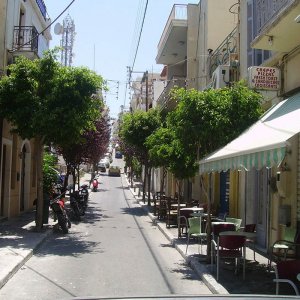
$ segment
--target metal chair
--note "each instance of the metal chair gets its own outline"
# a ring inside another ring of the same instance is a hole
[[[276,263],[275,269],[276,279],[272,280],[276,283],[276,295],[280,294],[279,293],[279,283],[286,283],[290,285],[294,290],[297,296],[298,294],[299,296],[299,281],[297,277],[300,273],[300,260],[290,260],[288,261],[280,261]]]
[[[217,282],[219,279],[219,275],[220,259],[235,259],[235,273],[237,273],[238,265],[238,260],[243,259],[243,279],[245,279],[245,261],[246,249],[245,242],[246,240],[244,236],[228,235],[223,236],[219,236],[216,241],[212,240],[212,248],[211,266],[213,263],[216,257],[217,277]]]

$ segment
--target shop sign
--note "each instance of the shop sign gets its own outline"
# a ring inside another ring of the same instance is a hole
[[[249,68],[248,69],[248,83],[250,88],[261,90],[279,90],[280,88],[280,70],[277,68],[269,67],[253,66]]]

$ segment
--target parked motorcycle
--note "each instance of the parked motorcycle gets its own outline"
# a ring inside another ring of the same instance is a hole
[[[89,193],[88,186],[87,184],[82,184],[79,190],[80,197],[81,196],[82,196],[84,200],[85,209],[87,208],[88,204]]]
[[[68,233],[68,229],[71,227],[71,223],[68,217],[67,213],[65,209],[65,204],[64,197],[66,192],[64,192],[59,194],[55,193],[53,195],[53,199],[50,200],[50,206],[54,214],[56,219],[58,220],[58,224],[61,229],[63,233]]]
[[[86,206],[85,199],[83,195],[82,196],[80,190],[78,190],[71,193],[70,194],[70,206],[71,206],[74,217],[77,221],[80,221],[82,216],[85,214]]]

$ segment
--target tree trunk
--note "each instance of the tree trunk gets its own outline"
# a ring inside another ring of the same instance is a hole
[[[207,255],[206,259],[208,263],[210,263],[211,257],[211,193],[208,194],[208,193],[204,185],[203,179],[201,175],[200,178],[200,182],[201,188],[207,199]],[[211,183],[211,172],[209,175],[209,186]]]
[[[77,169],[77,176],[78,174],[77,178],[78,186],[78,191],[80,188],[80,167],[78,164]]]
[[[164,190],[164,185],[165,179],[167,172],[166,168],[164,166],[163,169],[163,175],[161,181],[160,192],[163,192]]]
[[[151,206],[151,196],[150,194],[151,190],[150,192],[151,188],[151,173],[152,169],[150,166],[148,169],[148,206]]]
[[[35,141],[36,147],[36,151],[37,179],[37,209],[36,226],[37,232],[41,230],[43,226],[43,212],[44,208],[43,187],[43,159],[42,161],[43,153],[43,143],[41,138],[36,138]]]
[[[182,183],[181,180],[177,180],[178,184],[178,200],[177,213],[177,217],[179,217],[180,213],[180,204],[181,200],[180,202],[181,195],[182,185],[181,187]],[[181,231],[180,233],[181,230],[179,222],[177,222],[178,224],[178,237],[182,236],[181,235]]]
[[[146,187],[146,183],[147,179],[148,167],[146,163],[145,165],[144,173],[143,188],[143,194],[142,199],[144,204],[145,203]]]

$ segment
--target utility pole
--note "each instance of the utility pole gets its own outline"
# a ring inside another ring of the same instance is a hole
[[[148,71],[145,71],[143,75],[142,82],[145,82],[146,84],[146,96],[145,94],[146,98],[145,97],[146,104],[145,102],[146,108],[146,113],[148,110]]]

